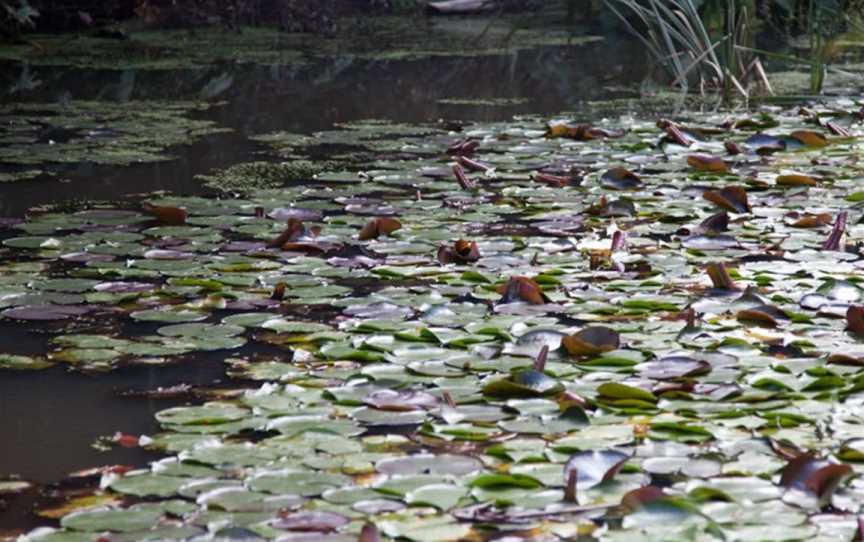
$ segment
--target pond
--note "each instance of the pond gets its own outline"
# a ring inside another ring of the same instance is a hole
[[[347,54],[294,65],[238,64],[190,69],[148,70],[119,70],[7,64],[0,74],[0,88],[8,89],[4,101],[9,104],[61,104],[70,100],[106,102],[112,108],[129,100],[199,101],[209,82],[230,78],[235,82],[212,100],[219,104],[195,116],[232,130],[207,136],[188,144],[169,147],[170,160],[125,165],[95,164],[87,160],[51,165],[51,174],[32,181],[0,183],[0,217],[23,217],[27,209],[56,204],[82,207],[91,201],[122,201],[159,190],[180,194],[216,194],[194,176],[252,159],[262,148],[246,136],[280,130],[308,134],[342,123],[370,118],[402,122],[437,122],[441,119],[501,121],[523,112],[551,113],[580,107],[588,100],[609,98],[609,86],[618,86],[610,96],[635,97],[629,74],[640,73],[643,67],[634,44],[625,41],[626,47],[610,49],[604,44],[519,48],[502,41],[501,52],[475,56],[459,54],[403,59],[366,59]],[[158,431],[155,412],[190,401],[189,393],[173,400],[120,396],[124,392],[184,385],[205,387],[242,387],[247,385],[228,376],[216,353],[166,367],[128,367],[109,374],[70,374],[64,366],[38,372],[4,371],[0,380],[0,432],[5,437],[0,452],[0,477],[13,475],[41,484],[55,483],[72,472],[105,464],[143,464],[159,454],[120,447],[107,449],[94,446],[98,440],[118,433],[149,434]],[[0,351],[10,354],[38,355],[47,349],[48,332],[3,320],[0,335]],[[45,523],[28,509],[36,497],[34,491],[15,500],[9,510],[0,513],[0,528],[13,529]],[[485,28],[486,20],[474,23],[478,35]],[[0,230],[0,238],[9,238],[13,232]],[[39,83],[18,87],[21,80]]]
[[[619,38],[594,39],[588,29],[542,37],[498,34],[478,20],[448,23],[469,47],[380,54],[268,55],[250,51],[232,62],[198,51],[194,70],[150,55],[113,70],[98,55],[70,52],[67,67],[50,65],[25,50],[1,53],[31,64],[7,64],[0,198],[0,400],[0,534],[33,531],[25,540],[116,540],[208,538],[374,540],[376,535],[414,540],[521,538],[627,540],[668,538],[757,540],[783,529],[785,539],[852,537],[858,527],[861,375],[860,234],[862,103],[841,95],[794,106],[677,111],[665,95],[645,97],[648,64],[639,45]],[[484,31],[505,40],[487,51]]]

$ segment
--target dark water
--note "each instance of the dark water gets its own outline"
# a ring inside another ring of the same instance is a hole
[[[219,384],[225,373],[221,359],[213,355],[203,355],[176,365],[153,367],[126,367],[108,375],[90,375],[70,372],[61,366],[35,373],[21,372],[3,372],[0,378],[0,430],[3,440],[0,450],[1,474],[16,474],[27,480],[44,483],[54,481],[73,471],[104,464],[125,463],[139,464],[146,456],[137,449],[116,448],[109,452],[99,452],[92,446],[98,438],[119,432],[137,434],[155,433],[159,429],[152,415],[161,410],[184,401],[118,396],[121,392],[171,386],[180,382],[195,385]],[[33,353],[45,347],[43,341],[12,330],[8,324],[0,327],[5,340],[15,339],[16,343],[3,350],[21,353]]]
[[[441,119],[506,120],[519,113],[549,114],[578,108],[582,102],[627,95],[609,88],[636,87],[647,69],[642,52],[633,43],[608,40],[584,46],[547,48],[482,57],[435,58],[411,61],[356,61],[349,56],[299,68],[262,66],[222,66],[206,72],[135,72],[131,89],[129,73],[32,68],[32,75],[46,83],[28,93],[3,96],[2,100],[50,101],[60,99],[196,99],[208,81],[230,71],[235,84],[215,99],[227,102],[206,114],[235,132],[213,136],[189,146],[174,149],[175,161],[118,168],[81,165],[61,170],[63,181],[8,183],[0,185],[0,216],[22,216],[31,206],[81,199],[120,200],[133,194],[166,189],[180,194],[205,193],[193,175],[250,159],[256,147],[245,139],[248,135],[276,130],[310,133],[343,121],[376,118],[405,122],[433,122]],[[131,388],[143,389],[186,383],[207,385],[224,379],[224,368],[219,355],[209,355],[174,366],[125,368],[111,374],[92,376],[69,373],[62,367],[35,373],[0,372],[0,478],[14,474],[39,483],[50,483],[77,469],[109,464],[142,464],[153,457],[138,449],[95,450],[91,445],[99,437],[120,431],[138,435],[157,431],[153,413],[182,402],[117,397],[116,391]],[[45,350],[48,335],[8,324],[0,325],[0,352],[37,353]],[[5,512],[0,506],[0,529],[33,526],[30,496],[16,499]],[[527,103],[509,107],[443,105],[437,101],[443,98],[530,98]],[[21,73],[17,66],[0,67],[0,89],[10,88]]]

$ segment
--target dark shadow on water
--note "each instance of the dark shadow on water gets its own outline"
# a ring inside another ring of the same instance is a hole
[[[98,452],[91,446],[99,437],[112,435],[118,431],[131,434],[151,434],[159,430],[154,417],[156,412],[188,401],[139,398],[117,398],[117,392],[129,389],[149,389],[181,383],[208,385],[223,378],[224,370],[219,360],[210,357],[171,366],[123,368],[111,374],[89,375],[68,372],[63,366],[36,373],[19,373],[7,371],[0,373],[0,435],[4,436],[0,450],[0,475],[16,474],[27,480],[44,483],[56,480],[76,470],[107,464],[140,464],[153,456],[138,449],[113,448],[110,452]]]

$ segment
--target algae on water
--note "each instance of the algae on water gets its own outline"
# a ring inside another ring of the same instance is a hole
[[[300,159],[287,162],[274,162],[260,161],[237,164],[216,172],[204,175],[197,175],[196,179],[202,181],[207,187],[224,192],[234,192],[249,193],[257,190],[278,188],[292,182],[310,181],[314,176],[332,167],[331,163],[325,162],[315,162]]]

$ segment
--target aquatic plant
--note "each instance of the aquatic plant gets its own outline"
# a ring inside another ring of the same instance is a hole
[[[859,156],[864,135],[859,101],[837,100],[754,112],[695,113],[671,118],[548,119],[534,116],[464,125],[458,133],[436,124],[396,124],[375,120],[351,122],[303,136],[278,131],[255,138],[274,152],[309,156],[328,145],[351,149],[308,181],[233,196],[197,197],[157,193],[132,202],[58,212],[47,211],[1,223],[0,314],[6,333],[38,333],[47,340],[45,355],[1,354],[0,368],[20,371],[62,366],[92,374],[138,364],[157,368],[202,357],[204,363],[224,363],[234,387],[137,390],[151,401],[193,393],[200,401],[159,410],[157,434],[109,434],[100,445],[142,448],[165,455],[147,466],[107,465],[78,473],[41,502],[37,513],[60,523],[22,535],[22,542],[223,538],[354,541],[361,536],[426,541],[537,536],[553,540],[592,538],[602,542],[638,540],[852,539],[859,530],[860,476],[855,466],[864,456],[858,410],[864,388],[864,291],[861,287]],[[0,495],[26,491],[30,484],[0,480]]]
[[[745,7],[738,7],[737,2],[727,2],[723,34],[716,39],[712,38],[693,0],[649,0],[645,2],[638,0],[604,0],[607,7],[615,13],[628,29],[644,43],[651,55],[673,79],[672,86],[678,86],[687,91],[694,78],[700,93],[712,89],[720,91],[728,101],[735,93],[745,98],[749,96],[748,81],[751,76],[760,83],[766,84],[767,78],[758,58],[754,58],[749,52],[752,15]],[[628,14],[635,18],[634,24]]]

